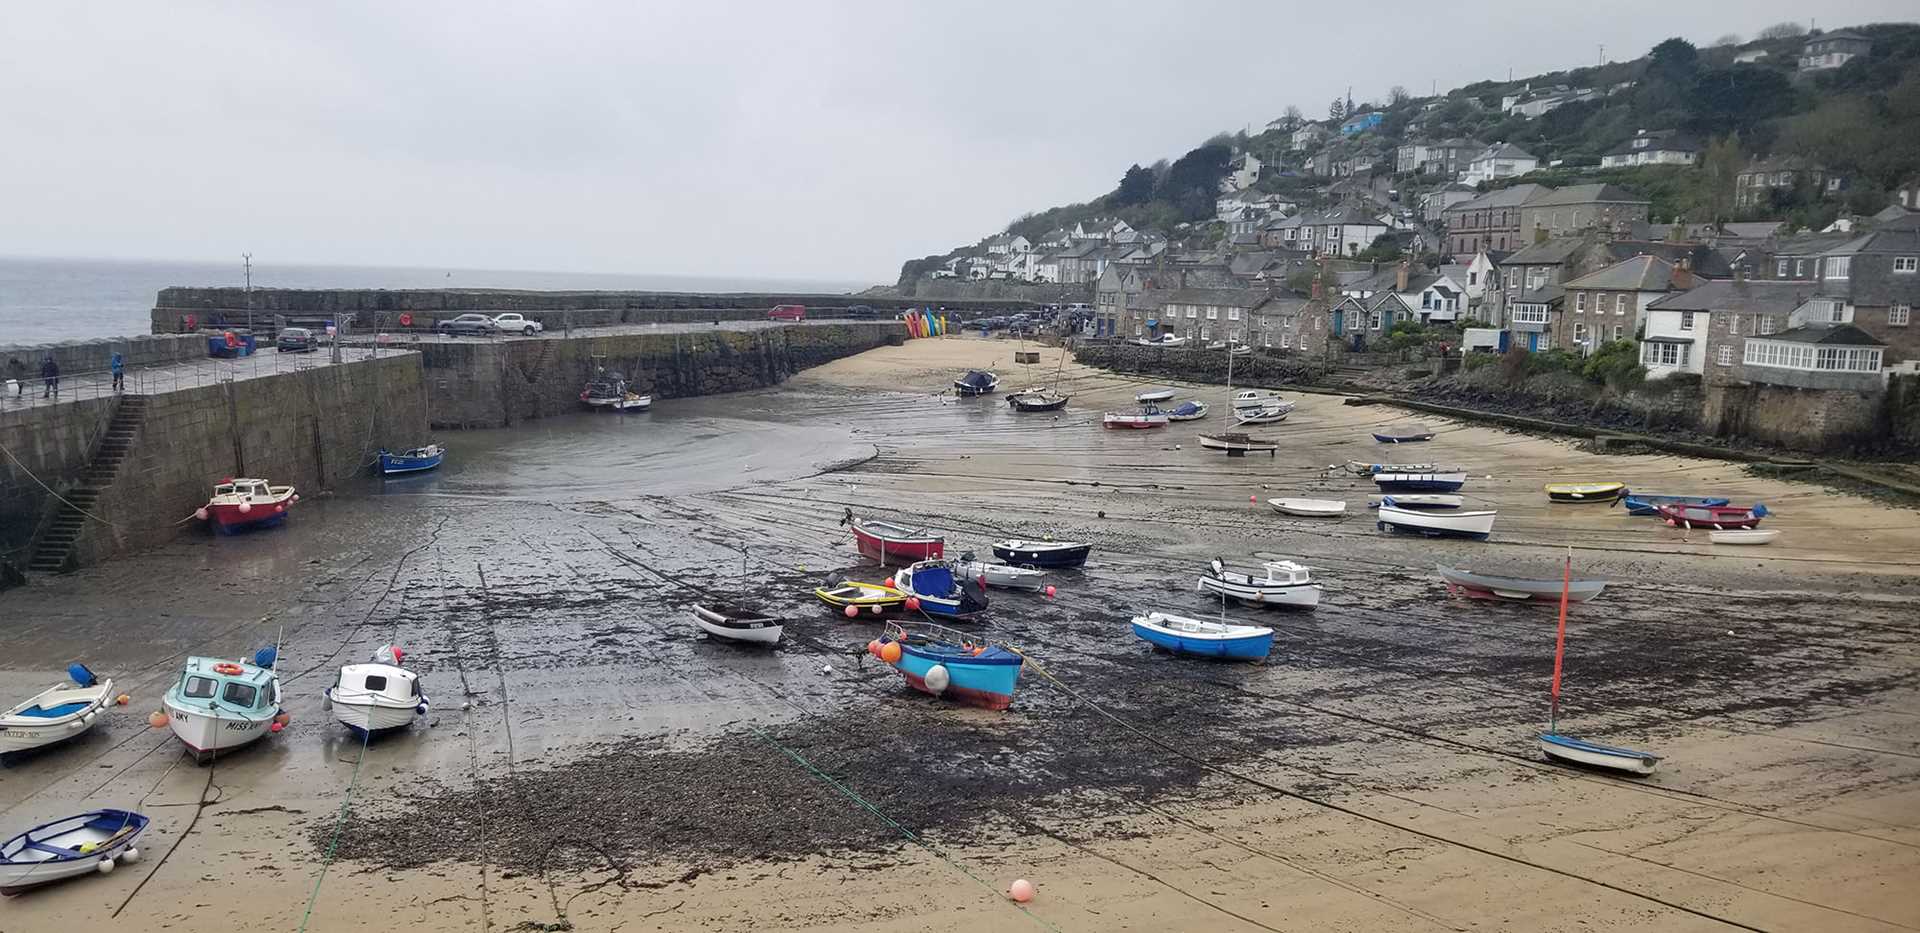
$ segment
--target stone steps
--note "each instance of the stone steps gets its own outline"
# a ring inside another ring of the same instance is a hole
[[[71,569],[73,552],[91,519],[86,513],[93,512],[101,494],[116,478],[121,467],[132,453],[132,446],[145,420],[147,398],[136,395],[124,395],[119,398],[114,412],[86,468],[80,475],[78,485],[64,493],[54,506],[57,510],[46,531],[40,536],[28,565],[32,572],[57,573]]]

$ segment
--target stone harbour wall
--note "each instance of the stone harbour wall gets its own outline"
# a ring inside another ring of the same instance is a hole
[[[54,406],[16,407],[7,399],[0,399],[0,586],[6,586],[27,564],[33,539],[54,500],[42,482],[58,491],[86,468],[113,412],[113,399],[88,399]]]
[[[108,371],[113,352],[120,352],[128,369],[174,363],[207,357],[207,337],[196,334],[154,334],[93,340],[34,345],[0,345],[0,366],[4,366],[8,360],[18,358],[26,365],[30,382],[38,385],[41,362],[49,355],[53,356],[65,377]],[[0,381],[5,380],[4,370],[0,370]]]
[[[624,375],[635,392],[669,398],[736,392],[777,384],[800,370],[904,339],[905,325],[890,321],[811,324],[772,328],[671,333],[577,334],[570,339],[422,342],[421,347],[432,425],[437,428],[497,427],[581,409],[578,395],[599,366]]]
[[[1818,451],[1839,451],[1877,448],[1883,441],[1885,393],[1811,389],[1761,384],[1706,387],[1701,427],[1714,434],[1728,438],[1744,438],[1799,450]]]
[[[1166,377],[1188,381],[1226,384],[1228,374],[1228,354],[1223,350],[1149,347],[1120,343],[1083,344],[1073,349],[1074,359],[1080,363],[1122,373]],[[1331,367],[1323,360],[1311,357],[1269,355],[1257,351],[1232,358],[1232,383],[1238,387],[1261,386],[1307,385],[1324,376]]]

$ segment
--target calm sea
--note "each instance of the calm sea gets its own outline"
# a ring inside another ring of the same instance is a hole
[[[239,286],[245,283],[239,263],[226,264],[0,257],[0,345],[18,345],[148,333],[151,309],[159,289],[170,286]],[[865,289],[870,283],[774,279],[386,267],[318,266],[255,264],[252,277],[255,287],[320,288],[506,288],[540,290],[644,290],[738,292],[775,291],[842,293]]]

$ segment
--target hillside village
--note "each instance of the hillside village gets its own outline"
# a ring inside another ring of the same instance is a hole
[[[1383,104],[1333,100],[1326,119],[1307,119],[1294,107],[1256,134],[1221,135],[1170,164],[1131,167],[1109,196],[1028,216],[974,245],[905,265],[901,289],[945,280],[1082,288],[1095,311],[1086,336],[1164,345],[1243,344],[1263,353],[1337,360],[1355,352],[1422,345],[1486,352],[1547,352],[1574,358],[1631,355],[1627,380],[1694,380],[1705,388],[1706,424],[1725,420],[1728,408],[1769,404],[1830,435],[1869,431],[1891,374],[1920,372],[1920,267],[1920,39],[1920,24],[1872,25],[1818,33],[1781,23],[1749,43],[1730,36],[1708,49],[1672,38],[1640,59],[1513,82],[1484,82],[1425,99],[1394,89]]]

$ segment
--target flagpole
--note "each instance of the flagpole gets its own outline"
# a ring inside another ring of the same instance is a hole
[[[1557,712],[1561,687],[1570,585],[1571,561],[1571,547],[1568,547],[1563,570],[1563,585],[1558,618],[1556,648],[1551,692],[1550,713],[1548,735],[1554,734],[1557,721]]]

